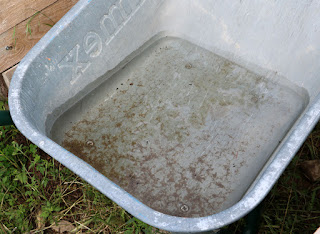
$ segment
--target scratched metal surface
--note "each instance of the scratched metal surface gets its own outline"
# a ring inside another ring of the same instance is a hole
[[[184,217],[201,217],[211,215],[227,208],[236,203],[244,193],[279,142],[305,106],[305,99],[289,88],[276,84],[202,48],[181,39],[166,37],[154,43],[124,67],[57,120],[52,129],[52,139],[71,152],[80,157],[117,184],[145,204],[156,210],[169,215]]]

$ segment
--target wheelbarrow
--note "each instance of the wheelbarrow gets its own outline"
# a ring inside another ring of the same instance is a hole
[[[9,92],[9,104],[12,118],[18,129],[32,142],[92,185],[137,218],[155,227],[173,232],[201,232],[213,230],[234,222],[247,214],[261,202],[280,176],[319,119],[320,106],[319,51],[318,39],[320,34],[318,21],[320,6],[317,2],[288,1],[284,2],[254,0],[224,1],[115,0],[111,1],[93,0],[80,0],[39,42],[20,63],[13,77]]]

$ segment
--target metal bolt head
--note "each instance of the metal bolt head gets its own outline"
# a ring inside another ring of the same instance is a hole
[[[187,205],[183,204],[180,208],[183,212],[185,212],[189,211],[189,207]]]
[[[86,142],[88,146],[93,146],[94,144],[94,142],[89,140],[89,141]]]

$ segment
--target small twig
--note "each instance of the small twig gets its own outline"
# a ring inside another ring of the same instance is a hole
[[[90,224],[92,221],[92,219],[88,219],[90,220],[85,221],[83,224],[77,221],[74,222],[80,225],[79,226],[75,228],[71,231],[73,233],[78,231],[83,228],[87,229],[88,230],[92,231],[93,230],[86,226],[86,225]]]
[[[5,196],[9,191],[9,189],[7,189],[3,186],[4,189],[6,190],[1,201],[0,208],[1,211],[2,209],[2,208]],[[10,188],[10,187],[9,186],[9,188]]]
[[[77,188],[67,193],[60,197],[68,196],[66,195],[68,195],[80,189],[81,188]]]
[[[2,232],[6,234],[7,233],[4,229],[3,226],[5,225],[0,224],[0,225]]]
[[[292,189],[291,187],[290,192],[286,208],[284,217],[283,222],[281,226],[281,229],[280,234],[283,232],[284,225],[288,211],[290,202],[291,201]]]
[[[78,200],[69,207],[62,211],[60,212],[63,213],[63,217],[64,216],[75,206],[83,199],[83,196],[81,196]]]
[[[30,233],[35,234],[36,233],[43,232],[43,231],[51,228],[54,224],[55,223],[51,224],[51,225],[40,230],[34,230],[30,231]]]
[[[65,182],[62,184],[74,184],[72,183],[77,184],[84,185],[84,183],[76,181],[72,181],[74,182]]]

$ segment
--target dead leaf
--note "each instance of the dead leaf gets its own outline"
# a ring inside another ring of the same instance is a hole
[[[61,220],[60,222],[59,220],[59,224],[58,222],[56,226],[55,224],[50,228],[53,229],[55,231],[59,233],[70,232],[74,229],[75,229],[75,226],[71,223],[69,221]]]
[[[309,160],[301,163],[300,166],[304,173],[308,179],[314,182],[320,179],[320,160]]]
[[[43,217],[41,215],[42,213],[40,209],[36,216],[36,220],[37,230],[40,230],[44,228],[45,227],[45,223]]]

